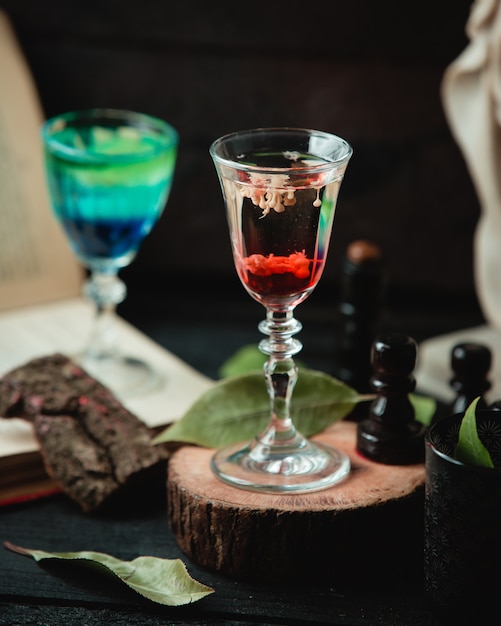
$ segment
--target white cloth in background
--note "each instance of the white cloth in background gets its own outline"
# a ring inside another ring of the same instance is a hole
[[[474,262],[475,282],[478,298],[486,320],[495,327],[501,329],[501,2],[497,0],[475,0],[465,29],[470,41],[464,52],[446,69],[442,84],[442,101],[451,131],[463,154],[480,202],[481,212],[474,239]]]
[[[501,0],[474,0],[466,26],[469,43],[456,60],[451,63],[444,73],[441,88],[443,106],[452,134],[462,152],[479,200],[481,212],[474,236],[474,271],[476,291],[487,325],[427,340],[420,345],[416,375],[418,389],[446,401],[454,397],[448,382],[452,375],[450,363],[452,347],[460,341],[484,342],[493,352],[493,365],[490,377],[493,387],[489,395],[491,401],[501,399]]]

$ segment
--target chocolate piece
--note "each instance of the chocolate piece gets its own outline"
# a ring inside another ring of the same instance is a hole
[[[144,423],[121,404],[112,392],[64,355],[54,354],[49,356],[35,359],[13,370],[0,379],[0,414],[6,417],[22,417],[32,422],[48,474],[60,483],[63,490],[87,512],[97,509],[130,485],[150,477],[151,471],[164,469],[167,455],[165,447],[152,445],[152,435]]]

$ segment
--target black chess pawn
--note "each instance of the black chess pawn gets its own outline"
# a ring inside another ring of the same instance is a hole
[[[340,325],[336,341],[338,348],[335,361],[334,375],[360,393],[371,392],[370,379],[372,375],[371,356],[372,345],[381,329],[387,282],[387,273],[381,250],[375,243],[367,240],[356,240],[349,245],[343,262],[339,306],[339,319]],[[348,418],[358,421],[367,416],[367,403],[360,403]]]
[[[424,456],[424,440],[425,426],[415,419],[415,411],[408,395],[414,391],[416,383],[413,373],[415,367],[417,354],[417,344],[413,338],[401,334],[380,335],[374,343],[372,349],[372,365],[374,373],[371,379],[371,385],[377,396],[370,406],[368,418],[358,424],[357,437],[357,450],[364,456],[374,461],[392,465],[404,465],[423,462]]]
[[[487,403],[483,395],[492,387],[488,377],[492,362],[492,354],[490,349],[481,343],[471,342],[463,342],[455,345],[451,352],[451,367],[453,371],[453,376],[450,381],[450,385],[455,392],[456,396],[449,408],[449,414],[464,413],[473,400],[480,396],[478,409],[487,409]]]

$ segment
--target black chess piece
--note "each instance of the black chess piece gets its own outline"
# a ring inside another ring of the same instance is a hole
[[[343,264],[339,304],[339,316],[340,326],[337,337],[337,352],[335,362],[334,376],[361,393],[371,392],[370,379],[372,375],[371,356],[372,345],[381,328],[387,283],[387,276],[385,264],[381,250],[375,243],[367,240],[355,240],[348,246]],[[365,418],[368,410],[367,403],[360,403],[348,418],[356,421]]]
[[[475,342],[463,342],[455,345],[451,352],[451,367],[453,371],[453,376],[450,381],[450,385],[455,392],[456,396],[449,408],[449,414],[464,413],[473,400],[480,396],[479,402],[477,406],[480,409],[488,409],[484,395],[492,387],[488,377],[492,362],[492,352],[486,345]]]
[[[413,373],[415,367],[417,354],[417,344],[411,337],[401,334],[380,335],[372,345],[372,365],[374,373],[371,379],[371,385],[377,396],[370,406],[368,418],[358,423],[357,438],[357,450],[364,456],[374,461],[392,465],[405,465],[423,462],[424,456],[424,440],[425,426],[416,420],[414,408],[408,395],[415,390],[416,383]]]

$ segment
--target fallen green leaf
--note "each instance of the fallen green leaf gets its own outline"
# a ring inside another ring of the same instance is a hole
[[[153,557],[139,557],[131,561],[122,561],[108,554],[90,551],[59,553],[24,548],[5,541],[3,546],[12,551],[26,556],[30,556],[37,562],[44,559],[52,559],[80,561],[90,561],[104,567],[140,595],[152,601],[163,605],[178,606],[195,602],[212,593],[213,589],[198,582],[189,575],[183,562],[177,558],[172,560]]]
[[[218,382],[200,397],[182,418],[166,429],[155,438],[154,443],[171,442],[181,442],[216,448],[251,439],[267,426],[270,413],[270,403],[262,372],[253,372]],[[291,403],[291,416],[295,425],[303,435],[310,436],[323,430],[332,423],[345,417],[358,402],[371,399],[373,395],[360,395],[353,389],[336,379],[324,373],[307,369],[301,369]]]
[[[464,463],[491,468],[493,468],[494,464],[488,451],[480,439],[478,435],[476,420],[476,407],[481,397],[477,397],[468,407],[461,422],[458,439],[454,454],[456,459]]]

